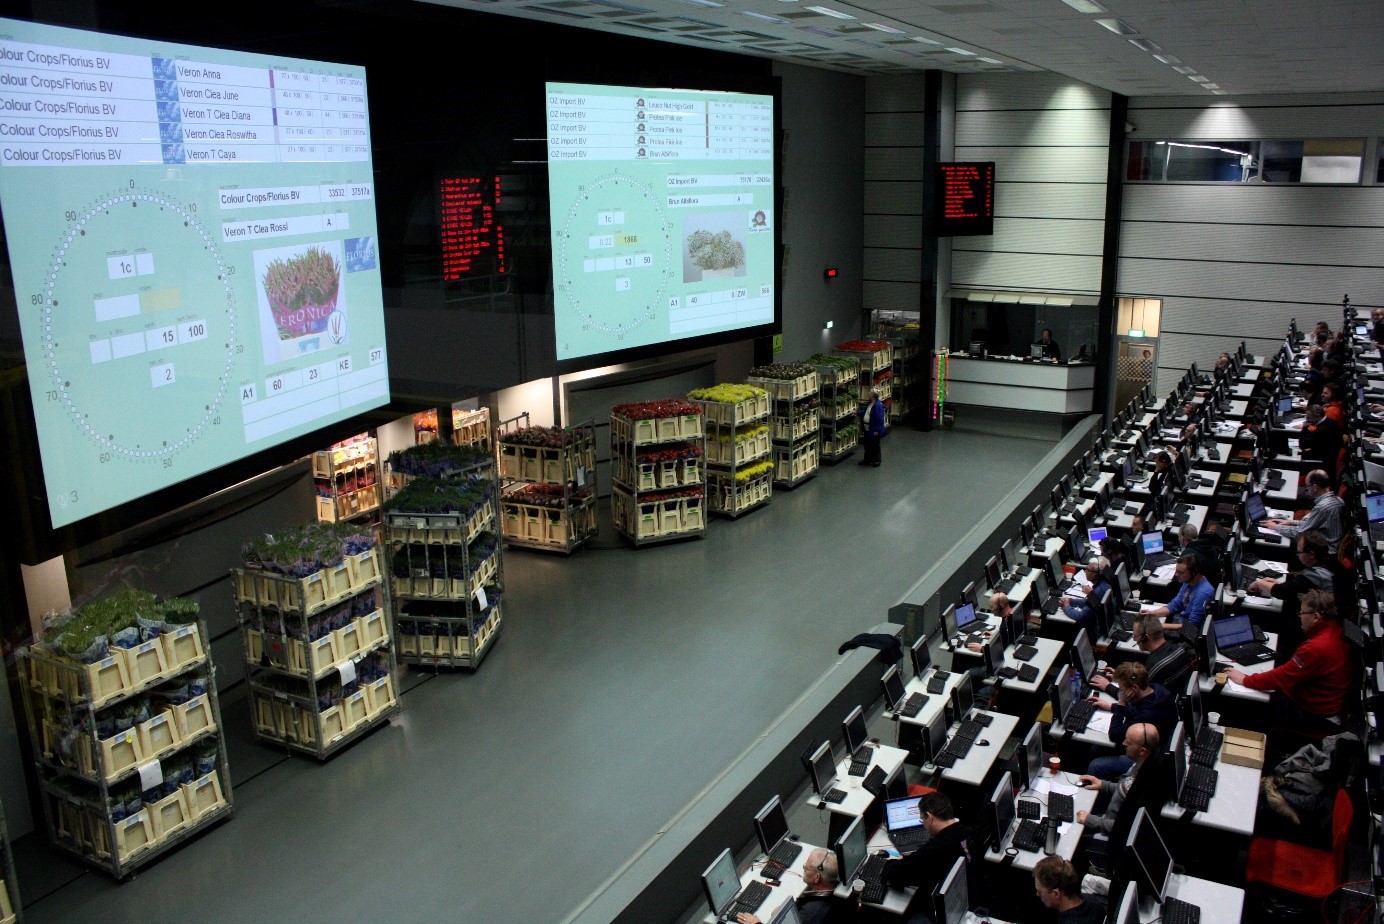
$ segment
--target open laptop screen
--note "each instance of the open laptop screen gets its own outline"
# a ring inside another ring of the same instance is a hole
[[[1229,616],[1222,616],[1214,621],[1214,628],[1217,647],[1221,649],[1228,648],[1256,641],[1252,624],[1249,616],[1244,614],[1237,614]]]
[[[884,819],[888,831],[892,833],[899,833],[923,826],[923,820],[920,806],[923,796],[911,796],[906,798],[889,800],[885,804]]]
[[[1145,556],[1157,555],[1164,552],[1163,534],[1159,531],[1155,531],[1142,534],[1141,538],[1142,548]]]
[[[1246,513],[1247,517],[1251,523],[1255,523],[1267,517],[1267,513],[1261,493],[1255,492],[1250,492],[1246,498]]]
[[[1366,494],[1365,503],[1368,519],[1370,523],[1384,521],[1384,493]]]
[[[958,631],[966,631],[970,625],[977,621],[976,608],[970,603],[966,603],[956,607],[955,612],[955,623]]]

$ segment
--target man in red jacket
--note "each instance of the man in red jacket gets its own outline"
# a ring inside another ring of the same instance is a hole
[[[1353,674],[1349,649],[1338,620],[1333,595],[1317,589],[1300,595],[1299,619],[1306,638],[1287,662],[1268,672],[1249,675],[1235,668],[1227,672],[1230,679],[1251,689],[1281,693],[1274,706],[1276,724],[1314,734],[1339,732],[1341,728],[1335,720],[1345,711],[1346,697],[1352,687]]]

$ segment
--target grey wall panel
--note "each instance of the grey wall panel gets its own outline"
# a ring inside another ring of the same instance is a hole
[[[887,112],[912,112],[921,113],[924,104],[925,80],[921,75],[911,77],[870,77],[867,81],[867,92],[866,109],[867,113]]]
[[[1240,139],[1296,139],[1363,136],[1371,134],[1384,118],[1384,102],[1373,105],[1343,106],[1298,106],[1275,108],[1228,106],[1176,109],[1131,109],[1128,118],[1138,127],[1133,139],[1235,140]]]
[[[1063,147],[1104,145],[1108,143],[1109,115],[1108,110],[1063,110],[1055,111],[958,112],[956,145],[963,146],[1008,144],[1013,145]]]
[[[921,212],[923,188],[921,182],[865,182],[864,187],[864,213],[868,215],[873,214],[896,215],[919,215]]]
[[[1034,184],[997,182],[995,188],[995,215],[1010,218],[1089,218],[1104,219],[1105,189],[1104,185],[1054,183]]]
[[[1259,225],[1330,225],[1384,228],[1384,186],[1364,187],[1339,187],[1137,183],[1124,186],[1123,211],[1125,221],[1206,222]]]
[[[1107,162],[1107,148],[1104,144],[1086,147],[1042,148],[1023,147],[969,146],[957,148],[955,159],[959,161],[993,161],[996,165],[996,177],[998,182],[1086,182],[1105,185]]]
[[[1063,256],[1036,254],[966,252],[954,249],[952,261],[952,284],[953,288],[979,287],[1018,291],[1051,292],[1068,292],[1082,294],[1099,294],[1100,258],[1096,256]]]
[[[954,241],[954,251],[987,252],[1003,251],[1031,253],[1054,253],[1098,256],[1102,253],[1104,220],[1029,219],[995,218],[995,235],[958,237]]]
[[[864,279],[874,281],[918,282],[920,274],[920,252],[915,249],[884,249],[867,247],[864,252]]]
[[[1384,103],[1384,93],[1367,91],[1321,94],[1269,94],[1249,96],[1229,96],[1200,103],[1200,108],[1215,107],[1230,107],[1253,108],[1354,105],[1368,105]],[[1151,95],[1130,98],[1130,112],[1164,108],[1185,109],[1199,101],[1186,95],[1168,96]]]
[[[1026,73],[1022,75],[959,75],[957,79],[957,114],[974,111],[1015,110],[1035,110],[1110,109],[1110,92],[1051,73]]]
[[[923,180],[923,149],[915,147],[867,147],[864,152],[864,179],[868,181],[883,181],[905,179]]]
[[[1292,305],[1274,301],[1253,300],[1233,301],[1220,299],[1174,297],[1163,300],[1162,329],[1166,335],[1169,331],[1185,335],[1226,336],[1238,339],[1286,333],[1290,321],[1295,318],[1304,326],[1309,327],[1319,318],[1330,314],[1335,310],[1328,306]]]
[[[918,283],[907,283],[866,280],[863,285],[864,293],[864,306],[866,310],[887,310],[918,311],[921,287]]]
[[[1339,304],[1343,294],[1350,294],[1354,304],[1374,306],[1384,302],[1384,268],[1370,268],[1251,264],[1240,264],[1221,261],[1198,262],[1121,258],[1119,262],[1119,286],[1122,291],[1167,297],[1175,295],[1227,299],[1251,298],[1302,303]]]
[[[922,113],[866,113],[864,118],[866,144],[872,146],[921,146],[924,142],[924,134]]]
[[[865,247],[883,247],[920,248],[922,237],[922,220],[916,215],[866,215],[865,220]]]
[[[1122,230],[1121,251],[1125,257],[1154,257],[1164,259],[1202,260],[1219,258],[1231,261],[1297,264],[1382,266],[1384,261],[1380,229],[1316,227],[1287,228],[1267,226],[1126,222]]]

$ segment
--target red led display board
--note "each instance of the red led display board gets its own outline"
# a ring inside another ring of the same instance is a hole
[[[455,281],[470,277],[503,274],[507,269],[503,226],[495,219],[501,196],[499,177],[450,176],[439,179],[439,218],[441,269],[443,281]]]
[[[965,162],[938,164],[936,200],[934,219],[935,235],[942,236],[993,235],[995,162]]]

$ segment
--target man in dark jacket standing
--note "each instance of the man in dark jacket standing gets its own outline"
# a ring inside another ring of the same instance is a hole
[[[886,411],[877,389],[872,388],[869,394],[869,403],[858,411],[864,449],[864,458],[857,464],[879,467],[882,461],[880,443],[885,431]]]

